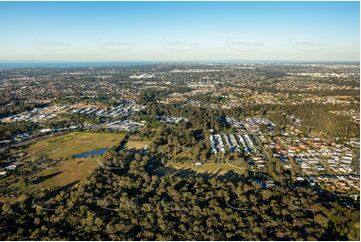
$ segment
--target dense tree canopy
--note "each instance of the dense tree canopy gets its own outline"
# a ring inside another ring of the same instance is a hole
[[[2,204],[1,221],[0,227],[2,240],[169,240],[339,240],[359,238],[358,227],[359,214],[355,202],[349,200],[345,201],[332,194],[311,189],[305,184],[296,184],[287,178],[272,189],[265,189],[257,184],[252,173],[235,180],[202,177],[196,175],[183,178],[178,176],[160,175],[153,175],[149,172],[150,168],[157,163],[158,158],[147,152],[133,153],[114,149],[107,154],[106,161],[85,180],[66,190],[44,191],[36,197],[28,197],[13,205]]]

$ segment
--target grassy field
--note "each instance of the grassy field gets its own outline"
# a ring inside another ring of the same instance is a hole
[[[3,184],[7,183],[9,186],[0,186],[0,191],[9,194],[14,194],[13,198],[7,197],[0,197],[1,201],[10,200],[15,200],[20,195],[25,193],[29,194],[44,187],[61,187],[78,181],[84,178],[96,168],[102,157],[94,157],[73,159],[71,156],[84,152],[102,148],[108,148],[119,143],[124,138],[124,134],[104,133],[87,133],[75,132],[35,142],[25,149],[28,154],[26,160],[23,161],[24,167],[28,167],[32,160],[36,160],[42,157],[48,159],[59,160],[62,158],[68,158],[62,160],[56,165],[33,175],[27,177],[29,180],[38,179],[36,183],[25,184],[24,179],[14,174],[2,179]],[[22,169],[20,165],[19,169]]]
[[[49,188],[62,187],[67,185],[81,180],[93,171],[97,166],[99,157],[91,157],[93,158],[73,159],[67,160],[62,162],[56,166],[45,170],[37,174],[30,177],[31,180],[36,177],[39,178],[39,182],[34,184],[25,184],[22,179],[16,179],[16,177],[9,177],[6,179],[11,179],[11,185],[6,188],[7,193],[14,194],[16,195],[13,197],[0,197],[0,201],[7,201],[12,202],[16,201],[20,194],[29,194],[34,193],[38,190],[42,188]]]
[[[62,158],[68,158],[80,153],[97,149],[103,148],[107,148],[116,144],[120,142],[124,138],[124,134],[104,133],[87,133],[75,132],[39,141],[31,145],[24,151],[30,154],[29,155],[30,159],[37,159],[43,157],[49,159],[58,160]]]
[[[84,178],[94,170],[97,166],[99,157],[94,157],[90,158],[72,159],[61,162],[58,166],[48,169],[42,172],[37,175],[39,177],[49,177],[39,184],[44,187],[59,187],[76,182]]]
[[[219,172],[219,174],[223,174],[229,171],[233,171],[238,173],[240,174],[244,174],[247,170],[245,166],[237,165],[232,165],[224,163],[220,164],[210,163],[206,163],[200,166],[196,166],[190,163],[184,163],[182,164],[178,163],[174,163],[170,165],[173,166],[171,167],[178,169],[191,169],[199,173],[214,173]]]
[[[150,142],[151,141],[128,141],[126,145],[126,148],[129,149],[142,149],[148,146]]]

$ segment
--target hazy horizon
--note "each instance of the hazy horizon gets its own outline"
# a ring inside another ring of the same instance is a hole
[[[4,33],[0,41],[1,60],[8,61],[145,61],[236,61],[244,60],[261,61],[285,61],[318,62],[359,61],[360,50],[359,43],[360,26],[359,21],[359,2],[0,2],[0,26]]]
[[[0,60],[0,69],[27,68],[104,68],[140,66],[163,64],[210,64],[242,64],[246,65],[261,64],[331,64],[358,65],[361,63],[358,61],[298,61],[276,60],[212,60],[188,61],[184,60],[176,61],[44,61],[4,61]]]

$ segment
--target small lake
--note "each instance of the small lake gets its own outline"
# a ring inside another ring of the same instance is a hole
[[[93,150],[81,153],[74,156],[74,158],[87,158],[92,156],[96,156],[103,155],[106,151],[108,149],[104,148],[100,148],[100,149]]]

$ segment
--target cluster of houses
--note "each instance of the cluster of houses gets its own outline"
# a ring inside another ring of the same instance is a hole
[[[248,162],[250,165],[254,165],[257,169],[261,169],[266,167],[267,165],[267,163],[265,157],[258,152],[257,152],[255,153],[254,153],[248,161]]]
[[[13,136],[12,140],[1,140],[0,143],[0,147],[7,147],[11,145],[12,144],[16,144],[27,141],[40,136],[52,134],[60,132],[73,131],[80,129],[81,129],[80,126],[74,125],[72,125],[72,126],[60,128],[44,128],[37,131],[31,132],[26,132],[18,134],[14,136]]]
[[[183,117],[176,117],[168,116],[162,115],[164,116],[157,116],[157,118],[160,122],[165,123],[178,123],[182,121],[188,121],[188,119]]]
[[[233,127],[250,132],[257,132],[259,129],[260,125],[265,125],[270,128],[277,126],[271,121],[265,118],[251,117],[253,118],[247,118],[243,121],[239,121],[229,117],[226,117],[227,123]]]
[[[240,134],[211,134],[210,137],[211,152],[214,154],[221,153],[226,153],[226,151],[233,153],[237,152],[245,154],[248,158],[247,162],[251,165],[255,165],[258,168],[262,168],[266,166],[266,162],[264,157],[257,148],[256,142],[254,136],[251,134],[244,133],[244,134],[238,133]]]
[[[267,147],[273,148],[275,157],[283,157],[282,156],[292,157],[299,166],[300,166],[304,173],[309,175],[313,174],[329,172],[340,173],[350,173],[353,171],[352,166],[352,161],[355,153],[348,147],[342,144],[330,143],[315,137],[303,137],[297,136],[297,134],[293,132],[285,132],[277,137],[269,138],[274,141],[268,142],[264,138],[260,140],[269,146]]]
[[[259,130],[261,125],[267,127],[268,131],[272,132],[274,127],[277,127],[273,122],[265,118],[253,117],[240,121],[227,117],[226,120],[230,125],[238,130],[243,134],[238,135],[239,141],[243,149],[243,153],[248,155],[248,161],[247,159],[248,164],[254,166],[258,169],[266,168],[267,164],[265,154],[262,154],[260,147],[256,147],[261,143],[255,141],[260,140],[263,144],[262,140],[265,138]]]
[[[254,138],[249,134],[223,134],[223,140],[221,134],[212,134],[210,135],[210,139],[211,149],[212,153],[217,154],[218,152],[225,153],[227,149],[230,153],[238,152],[251,153],[255,148],[254,142],[252,139]]]
[[[276,126],[273,122],[265,118],[251,117],[253,118],[247,118],[244,124],[245,129],[249,131],[250,132],[254,132],[258,131],[260,126],[263,125],[267,126],[267,127],[271,128]]]
[[[220,134],[211,134],[210,137],[211,152],[214,154],[220,153],[224,153],[228,151],[231,153],[238,152],[243,154],[247,156],[247,161],[249,165],[254,166],[258,169],[261,169],[267,166],[266,158],[261,152],[260,147],[258,147],[259,143],[257,141],[257,134],[260,133],[259,130],[260,125],[265,125],[270,130],[277,125],[265,118],[260,118],[256,117],[252,118],[248,118],[243,121],[239,121],[230,117],[226,117],[227,123],[239,131],[235,134],[223,134],[223,136]]]
[[[314,181],[317,183],[321,183],[329,189],[336,190],[347,190],[353,188],[359,190],[359,179],[355,179],[355,175],[352,166],[352,162],[354,154],[352,150],[339,144],[333,146],[332,144],[328,149],[322,148],[318,150],[310,150],[302,152],[294,157],[294,158],[297,163],[301,168],[303,173],[309,176],[312,176]]]
[[[39,130],[39,133],[42,134],[47,134],[60,132],[76,130],[80,127],[76,125],[73,125],[69,127],[59,128],[46,128]]]
[[[14,162],[13,164],[11,164],[7,166],[6,166],[0,170],[0,177],[3,177],[8,175],[9,174],[10,174],[16,170],[17,166]]]
[[[237,129],[237,134],[211,134],[210,138],[211,152],[215,154],[228,152],[242,152],[247,156],[247,160],[250,165],[254,165],[258,168],[266,167],[267,163],[267,158],[262,150],[269,150],[273,157],[277,158],[281,161],[285,168],[290,169],[292,164],[299,168],[304,179],[307,179],[314,183],[322,184],[330,189],[345,190],[354,188],[359,190],[359,178],[355,173],[353,169],[353,160],[357,157],[354,148],[359,146],[359,139],[353,139],[345,143],[337,143],[328,141],[317,137],[309,136],[305,136],[301,131],[294,127],[288,126],[287,130],[275,133],[273,129],[276,125],[267,119],[259,118],[249,118],[244,121],[238,121],[231,118],[226,118],[229,124]],[[260,129],[260,125],[266,125],[267,129],[263,132]]]
[[[264,147],[272,150],[273,156],[278,158],[282,161],[286,168],[290,168],[290,160],[293,160],[296,165],[301,169],[302,174],[306,177],[313,177],[312,182],[320,183],[324,184],[327,188],[332,189],[342,190],[355,188],[359,190],[359,179],[355,179],[354,174],[352,161],[355,159],[356,155],[349,143],[358,143],[359,141],[353,140],[345,144],[338,143],[327,141],[317,137],[304,137],[298,129],[292,127],[287,131],[282,132],[278,135],[275,135],[270,132],[263,134],[260,131],[258,137]]]
[[[36,123],[45,121],[51,119],[55,117],[60,113],[65,111],[64,110],[68,107],[66,106],[57,106],[56,104],[56,106],[40,108],[35,108],[29,111],[25,111],[21,113],[17,114],[11,115],[2,119],[1,118],[1,122],[14,122],[21,121],[36,122]]]
[[[358,175],[351,173],[349,174],[328,174],[312,175],[308,176],[298,177],[297,180],[301,181],[306,180],[313,186],[317,184],[321,185],[328,190],[335,191],[341,191],[346,192],[351,190],[349,189],[351,189],[359,191],[360,185],[360,180]]]
[[[240,129],[244,129],[244,123],[240,121],[238,121],[235,119],[228,117],[226,117],[226,120],[228,124],[236,128]]]
[[[122,117],[126,117],[145,108],[144,106],[138,104],[132,100],[124,100],[119,104],[109,108],[102,108],[94,106],[88,107],[81,107],[77,105],[70,106],[66,105],[61,106],[55,105],[49,107],[39,108],[35,108],[29,111],[25,111],[21,113],[9,116],[2,119],[1,118],[1,122],[7,122],[26,121],[33,122],[37,123],[46,121],[53,118],[62,113],[73,114],[79,114],[98,117],[104,117],[113,118]]]
[[[145,125],[145,121],[140,122],[136,122],[129,120],[123,120],[121,121],[116,121],[105,125],[105,128],[117,131],[134,131]]]
[[[90,106],[85,107],[79,103],[71,106],[65,105],[61,106],[57,105],[41,108],[37,108],[14,115],[9,116],[0,120],[3,122],[10,122],[25,121],[39,123],[46,121],[55,117],[60,114],[80,114],[99,117],[118,118],[128,117],[130,115],[143,109],[145,107],[138,104],[133,100],[127,99],[123,99],[118,102],[118,105],[108,108],[102,108],[94,106],[88,107]],[[104,128],[116,130],[134,130],[140,127],[143,123],[139,124],[131,121],[126,120],[124,121],[119,121],[112,124],[92,125],[85,123],[68,127],[63,127],[51,128],[41,124],[42,129],[30,132],[26,132],[15,135],[11,139],[5,140],[0,140],[0,152],[5,152],[7,148],[14,144],[16,145],[23,142],[26,142],[31,139],[40,135],[46,135],[59,132],[81,130],[86,130]]]
[[[358,124],[360,123],[360,114],[359,112],[352,109],[350,110],[334,111],[330,111],[331,113],[335,113],[335,114],[344,116],[350,118],[350,120]]]
[[[19,134],[14,137],[13,140],[16,142],[20,142],[31,138],[31,134],[29,132],[25,132],[20,134]]]
[[[131,79],[149,79],[154,77],[154,74],[142,74],[138,75],[134,74],[128,77]]]
[[[85,123],[81,125],[74,125],[67,127],[48,128],[46,126],[39,130],[36,130],[32,132],[25,132],[13,136],[11,140],[0,140],[0,152],[5,152],[7,148],[13,145],[18,145],[40,136],[46,135],[50,135],[54,133],[79,130],[89,130],[102,129],[102,128],[119,131],[133,131],[145,125],[145,120],[139,123],[128,120],[122,120],[106,124],[94,125]],[[53,106],[49,108],[36,108],[31,111],[22,113],[17,115],[25,120],[34,122],[38,121],[38,114],[44,112],[53,114],[46,117],[49,118],[54,117],[55,113],[51,113],[54,111],[65,113],[76,113],[88,115],[92,115],[92,114],[106,117],[117,118],[115,117],[121,118],[129,115],[134,112],[138,112],[145,107],[136,104],[133,100],[126,100],[120,104],[109,109],[100,109],[95,107],[87,108],[75,108],[67,106]],[[10,117],[5,118],[9,123]],[[18,118],[16,121],[20,121]]]
[[[106,109],[104,108],[93,107],[83,108],[73,108],[69,110],[70,113],[75,114],[81,114],[90,116],[103,117],[115,118],[120,117],[126,117],[136,112],[138,112],[144,108],[144,106],[139,105],[135,103],[123,103]]]

